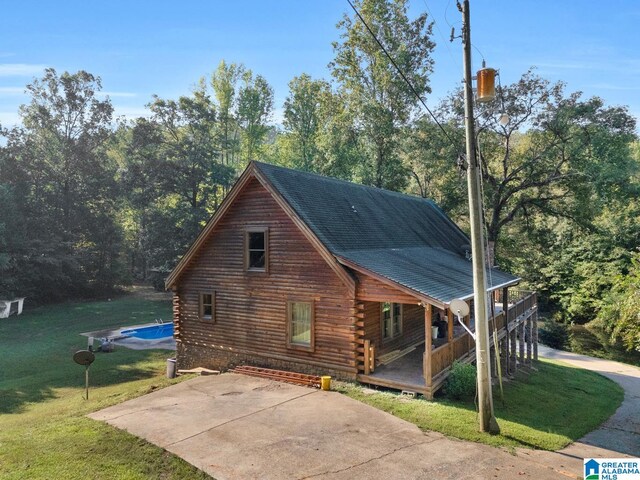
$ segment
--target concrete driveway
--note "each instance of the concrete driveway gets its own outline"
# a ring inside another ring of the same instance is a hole
[[[455,440],[433,432],[424,433],[412,424],[334,392],[327,392],[229,373],[218,376],[199,377],[94,413],[89,416],[130,432],[172,452],[219,480],[232,479],[448,479],[579,478],[581,472],[569,471],[562,456],[546,462],[475,443]]]

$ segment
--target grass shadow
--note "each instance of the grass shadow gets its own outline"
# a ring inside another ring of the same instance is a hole
[[[50,371],[41,371],[27,378],[3,382],[0,392],[0,413],[4,414],[17,413],[22,413],[28,404],[42,402],[56,398],[56,389],[77,388],[84,388],[85,382],[84,367],[74,364],[69,357],[69,365],[62,370]],[[101,356],[97,354],[96,360],[89,370],[90,388],[97,388],[150,378],[158,375],[158,363],[170,356],[170,352],[158,350],[135,351],[134,356],[125,351],[120,357],[117,351]],[[108,355],[108,359],[103,358]]]
[[[624,392],[616,383],[596,373],[556,362],[544,360],[535,364],[535,368],[525,372],[521,370],[516,377],[505,383],[504,388],[505,403],[500,400],[497,385],[493,387],[495,413],[501,429],[501,435],[492,435],[479,432],[477,409],[473,400],[467,401],[453,400],[440,396],[433,401],[411,400],[396,393],[367,390],[355,385],[345,385],[338,388],[342,393],[413,423],[422,429],[437,431],[449,436],[508,448],[523,447],[551,450],[557,450],[580,438],[606,421],[616,410],[623,400]]]
[[[573,442],[599,426],[611,416],[621,404],[624,397],[624,390],[614,382],[594,372],[577,368],[566,364],[549,361],[536,362],[535,370],[526,373],[522,372],[513,380],[505,385],[505,404],[498,399],[497,391],[494,387],[494,402],[497,419],[513,424],[526,426],[535,431],[564,437]],[[528,443],[527,438],[521,438],[521,443]]]
[[[75,351],[86,348],[86,338],[78,334],[86,331],[153,322],[155,318],[171,318],[170,302],[163,300],[148,300],[127,296],[115,301],[89,302],[40,307],[0,323],[0,335],[3,358],[0,374],[0,413],[20,413],[30,404],[50,400],[56,397],[56,389],[84,387],[84,367],[73,363],[72,356]],[[106,386],[153,377],[159,373],[159,367],[171,353],[164,350],[131,350],[118,346],[113,353],[96,353],[96,359],[90,368],[90,386],[95,387]]]

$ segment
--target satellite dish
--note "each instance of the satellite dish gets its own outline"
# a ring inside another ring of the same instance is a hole
[[[85,399],[88,400],[89,398],[89,367],[95,359],[94,353],[88,350],[78,350],[73,356],[74,362],[80,365],[85,366],[85,388],[86,394]]]
[[[79,350],[73,355],[73,359],[75,363],[85,366],[89,366],[95,359],[94,353],[88,350]]]
[[[465,317],[470,313],[469,305],[464,301],[460,299],[455,299],[450,302],[449,307],[453,314],[461,317]]]

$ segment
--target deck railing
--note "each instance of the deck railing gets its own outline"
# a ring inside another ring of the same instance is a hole
[[[465,332],[465,333],[453,339],[453,358],[458,359],[466,355],[469,351],[469,338],[470,338],[469,334]]]
[[[436,377],[441,373],[453,363],[451,356],[451,350],[449,344],[445,344],[431,351],[431,372],[432,378]]]
[[[431,351],[430,367],[432,381],[449,369],[455,360],[468,359],[470,352],[475,351],[475,343],[472,338],[468,333],[464,333],[454,338],[452,343],[446,343]],[[490,321],[490,333],[493,332],[494,324],[499,333],[507,329],[507,325],[514,321],[523,314],[534,307],[537,303],[536,292],[516,291],[515,295],[511,296],[511,291],[506,311],[502,311],[495,315]]]
[[[498,330],[504,329],[506,326],[506,321],[505,312],[500,312],[494,316],[490,321],[490,330],[493,330],[495,328]]]

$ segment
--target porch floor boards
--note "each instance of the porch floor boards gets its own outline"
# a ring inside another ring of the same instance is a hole
[[[398,390],[405,390],[423,394],[425,398],[432,399],[435,392],[442,387],[451,370],[452,362],[432,377],[431,384],[427,386],[423,374],[423,357],[425,350],[425,343],[420,343],[414,350],[404,352],[409,349],[390,352],[380,357],[379,360],[385,359],[389,362],[376,366],[375,371],[367,375],[358,373],[357,380],[361,383],[380,386]],[[498,342],[503,339],[516,328],[520,327],[535,314],[537,307],[535,302],[511,321],[507,320],[497,333]],[[474,345],[471,349],[460,356],[457,360],[464,363],[473,363],[476,358]],[[465,329],[455,321],[453,331],[454,339],[466,334]],[[447,343],[447,338],[432,339],[432,346],[433,350]],[[496,303],[494,311],[496,316],[503,312],[503,303]],[[490,349],[495,349],[493,332],[490,328],[489,343]],[[509,311],[525,298],[508,304]],[[474,321],[470,321],[470,330],[475,331]],[[522,348],[519,340],[518,348]]]
[[[399,358],[398,358],[387,364],[377,366],[374,372],[367,375],[359,375],[358,380],[363,383],[372,384],[392,388],[414,391],[420,393],[424,393],[426,389],[426,384],[423,375],[423,356],[425,349],[424,344],[421,344],[412,351]]]

